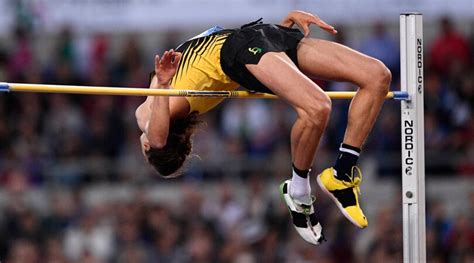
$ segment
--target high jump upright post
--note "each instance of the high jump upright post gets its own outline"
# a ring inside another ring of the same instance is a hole
[[[420,262],[426,262],[426,234],[425,211],[425,181],[424,138],[424,118],[423,85],[424,80],[423,73],[423,37],[422,14],[418,13],[402,13],[400,17],[401,91],[407,92],[409,96],[409,100],[401,101],[402,167],[403,230],[403,262],[417,263]]]

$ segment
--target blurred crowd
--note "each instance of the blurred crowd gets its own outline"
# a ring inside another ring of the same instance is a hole
[[[401,201],[399,192],[391,201],[379,206],[377,214],[372,218],[370,228],[363,230],[357,229],[344,218],[331,200],[322,195],[318,195],[317,210],[327,241],[315,248],[301,239],[291,225],[288,212],[279,196],[274,196],[276,185],[269,186],[258,174],[250,178],[242,185],[221,181],[211,189],[201,184],[185,183],[173,188],[178,199],[168,202],[153,202],[145,187],[136,189],[128,199],[96,203],[86,206],[80,192],[55,191],[50,198],[50,209],[48,213],[38,213],[28,208],[18,194],[10,196],[8,204],[3,213],[0,244],[0,258],[2,262],[29,263],[41,262],[58,263],[66,262],[103,263],[109,262],[152,263],[156,262],[179,263],[237,262],[241,263],[274,262],[320,262],[324,263],[351,262],[402,262],[403,256],[402,246]],[[469,206],[467,212],[452,218],[447,216],[445,204],[441,200],[429,199],[427,206],[427,262],[434,263],[452,262],[469,263],[474,260],[474,190],[468,197]],[[209,192],[213,192],[215,196],[210,198]]]
[[[139,147],[139,131],[135,122],[135,109],[145,98],[49,94],[0,94],[0,185],[5,197],[0,219],[0,261],[5,262],[315,262],[367,262],[402,261],[401,213],[398,199],[378,211],[373,235],[366,241],[366,249],[361,253],[356,247],[359,232],[342,219],[327,199],[317,203],[329,237],[327,245],[316,249],[303,243],[290,227],[288,214],[280,201],[268,195],[264,189],[265,181],[275,176],[274,170],[283,171],[278,177],[282,179],[289,173],[289,131],[295,116],[291,109],[281,102],[258,100],[228,101],[202,118],[205,123],[195,137],[194,151],[200,156],[193,157],[185,175],[179,181],[182,186],[182,199],[177,206],[169,206],[164,202],[151,202],[143,192],[127,202],[110,202],[90,207],[84,203],[86,188],[101,183],[124,183],[138,187],[158,181],[146,164]],[[461,33],[449,18],[442,18],[435,39],[425,44],[425,121],[427,174],[442,175],[474,178],[474,40]],[[148,87],[148,74],[152,69],[152,54],[147,54],[136,35],[123,38],[118,55],[113,55],[111,37],[106,34],[97,34],[88,42],[87,53],[79,52],[79,44],[72,29],[65,28],[53,38],[55,42],[50,50],[37,49],[33,44],[38,36],[24,27],[18,27],[10,36],[11,44],[0,43],[0,81],[16,82],[105,86]],[[427,239],[430,262],[472,262],[474,258],[474,194],[470,194],[470,214],[452,218],[445,217],[442,200],[431,200],[429,205]],[[398,103],[387,102],[364,149],[364,154],[378,160],[378,176],[396,177],[400,169],[400,112]],[[398,38],[388,32],[382,23],[377,23],[368,37],[353,47],[384,62],[393,73],[392,90],[399,89],[399,57]],[[343,137],[349,103],[345,101],[336,101],[320,150],[321,158],[332,160]],[[50,194],[47,208],[34,210],[23,197],[26,192],[46,189]],[[217,182],[220,193],[212,198],[203,195],[199,188],[209,182]],[[326,90],[355,90],[350,84],[317,81]],[[233,194],[237,185],[221,181],[238,176],[248,190],[246,195]],[[177,39],[189,37],[169,34],[167,41],[155,49],[157,53],[177,45]],[[341,25],[334,41],[350,44]],[[47,61],[39,61],[46,53]]]

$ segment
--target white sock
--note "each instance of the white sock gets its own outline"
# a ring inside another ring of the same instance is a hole
[[[293,175],[291,180],[289,192],[290,196],[298,202],[304,204],[311,204],[311,190],[309,178],[309,174],[306,178],[304,178],[300,176],[293,170]]]

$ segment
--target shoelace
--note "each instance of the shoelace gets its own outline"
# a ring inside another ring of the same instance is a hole
[[[310,211],[311,208],[316,200],[316,198],[313,194],[311,197],[312,201],[311,199],[311,204],[307,205],[308,204],[299,204],[303,209],[303,213],[307,215],[309,215]]]
[[[351,182],[342,181],[343,184],[348,187],[354,187],[359,195],[361,194],[360,188],[360,184],[362,180],[362,173],[359,167],[355,166],[354,165],[351,169],[351,176],[349,177],[350,181]],[[355,177],[355,173],[356,171],[359,175],[360,176]]]
[[[316,198],[313,194],[311,197],[312,200],[310,205],[302,204],[299,205],[303,208],[303,212],[306,216],[307,223],[309,227],[309,228],[316,237],[318,236],[318,233],[316,233],[311,225],[311,222],[309,217],[311,208],[315,202],[316,200]],[[317,241],[320,243],[327,241],[324,234],[322,230],[321,231],[320,236]]]
[[[304,204],[300,204],[301,208],[303,208],[303,212],[306,216],[306,218],[308,226],[310,226],[309,228],[316,237],[318,236],[318,233],[316,233],[311,225],[311,222],[309,217],[311,208],[314,204],[316,200],[316,198],[313,194],[311,197],[311,204],[309,205]],[[321,231],[320,236],[317,241],[320,243],[327,241],[324,234],[322,230]]]

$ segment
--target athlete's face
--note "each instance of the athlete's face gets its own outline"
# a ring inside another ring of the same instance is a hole
[[[146,160],[147,158],[146,154],[145,152],[149,150],[150,150],[150,146],[148,138],[147,138],[145,133],[142,133],[141,137],[140,135],[140,139],[141,145],[142,153],[144,156]]]

